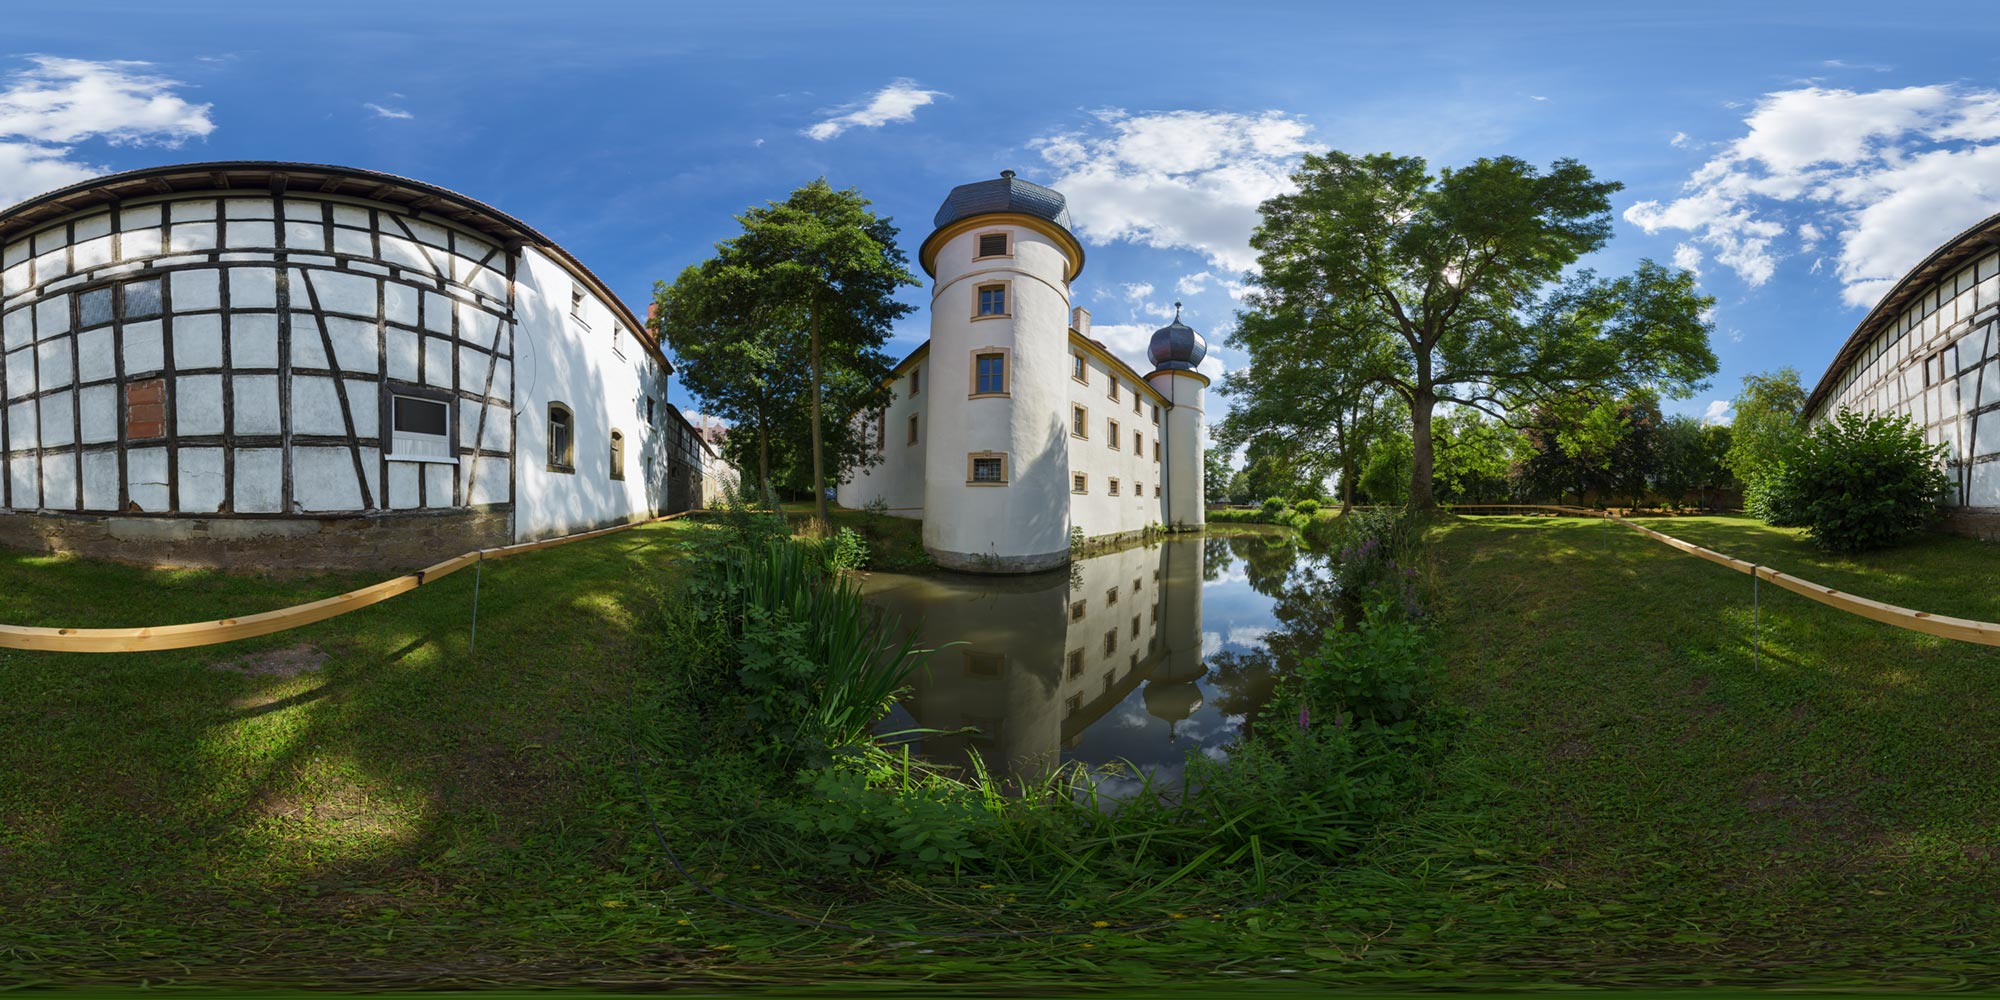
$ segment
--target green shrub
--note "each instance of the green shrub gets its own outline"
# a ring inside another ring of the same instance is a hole
[[[1263,501],[1262,510],[1266,515],[1275,515],[1286,509],[1287,505],[1285,499],[1273,496]]]
[[[1293,505],[1293,509],[1299,513],[1309,516],[1315,515],[1322,507],[1318,500],[1309,498],[1296,501]]]
[[[869,548],[862,536],[851,528],[842,527],[836,533],[826,548],[828,567],[833,572],[851,572],[866,567],[869,559]]]
[[[806,838],[819,861],[842,868],[865,868],[888,864],[916,870],[955,869],[985,856],[977,845],[988,838],[999,822],[978,790],[967,784],[943,780],[894,780],[898,777],[872,760],[869,767],[828,767],[801,775],[805,796],[772,804],[771,818]]]
[[[1785,448],[1776,481],[1768,496],[1773,523],[1806,527],[1818,547],[1837,552],[1855,552],[1897,544],[1932,522],[1950,493],[1951,481],[1943,469],[1944,447],[1924,445],[1922,430],[1904,416],[1871,416],[1844,409],[1834,418],[1819,424]]]
[[[1434,699],[1442,662],[1429,650],[1420,626],[1404,617],[1390,601],[1378,601],[1367,606],[1360,621],[1355,627],[1337,626],[1326,633],[1318,649],[1302,659],[1288,682],[1296,685],[1304,706],[1312,716],[1358,725],[1387,726],[1409,720]]]

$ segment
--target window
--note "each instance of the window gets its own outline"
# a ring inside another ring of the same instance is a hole
[[[109,323],[113,318],[112,299],[113,289],[107,286],[78,293],[78,329],[87,329]]]
[[[918,443],[919,426],[919,415],[913,414],[908,417],[907,426],[907,437],[906,444],[910,445],[914,445]]]
[[[1120,480],[1114,477],[1108,479],[1108,492],[1110,496],[1116,496],[1120,495]]]
[[[650,426],[657,426],[655,399],[648,393],[645,398],[645,413],[646,423]]]
[[[548,443],[547,466],[549,472],[574,473],[574,427],[572,411],[562,403],[552,401],[548,407]]]
[[[1007,352],[999,350],[975,353],[973,369],[974,380],[972,396],[1004,395],[1008,393]]]
[[[613,353],[620,357],[624,357],[624,331],[622,324],[613,322],[611,342]]]
[[[1005,485],[1007,480],[1006,457],[1004,453],[990,452],[979,452],[968,455],[968,485]]]
[[[980,285],[977,290],[977,309],[974,318],[1007,316],[1007,289],[1005,284]]]
[[[877,412],[877,428],[878,455],[886,446],[887,437],[886,430],[886,409]]]
[[[1065,702],[1065,717],[1073,716],[1079,712],[1081,707],[1081,694],[1076,694],[1069,697]]]
[[[1067,661],[1067,677],[1073,679],[1082,676],[1084,665],[1084,651],[1080,648],[1069,651]]]
[[[391,460],[416,461],[431,460],[449,462],[454,460],[450,431],[450,406],[443,394],[424,392],[389,392],[387,401],[390,433],[385,450]]]
[[[1072,379],[1088,384],[1088,366],[1084,356],[1080,355],[1073,355],[1072,362]]]
[[[1106,602],[1107,606],[1115,606],[1118,600],[1119,592],[1117,587],[1114,586],[1106,590]]]
[[[583,323],[583,309],[585,297],[583,289],[579,286],[573,284],[570,299],[570,316],[578,321]]]
[[[1156,438],[1153,447],[1153,460],[1157,463],[1161,461],[1161,446],[1160,441]]]
[[[1070,620],[1073,622],[1081,621],[1085,616],[1087,605],[1086,601],[1079,600],[1070,604]]]
[[[1155,483],[1153,489],[1153,494],[1155,498],[1159,498],[1162,495],[1161,490],[1161,484]]]
[[[982,233],[978,238],[978,247],[976,259],[990,257],[1009,256],[1009,244],[1008,233]]]
[[[910,376],[910,391],[909,395],[913,398],[920,394],[921,390],[921,367],[917,366],[912,368]]]
[[[1144,485],[1142,481],[1135,481],[1133,488],[1133,496],[1143,499],[1145,491]]]
[[[1103,646],[1105,655],[1108,656],[1116,652],[1117,645],[1117,629],[1108,629],[1104,634]],[[1106,689],[1109,690],[1112,674],[1107,673],[1106,678]]]
[[[1109,382],[1108,390],[1110,399],[1116,401],[1120,399],[1120,384],[1114,376]]]
[[[1151,420],[1153,424],[1157,426],[1160,422],[1160,407],[1155,403],[1151,408]]]
[[[1142,434],[1135,429],[1133,439],[1134,443],[1132,451],[1136,455],[1144,455]]]
[[[1076,438],[1088,439],[1088,420],[1087,409],[1080,405],[1073,405],[1072,434]]]
[[[1079,494],[1087,493],[1087,474],[1083,473],[1074,473],[1072,477],[1072,492]]]
[[[158,316],[162,313],[161,282],[158,278],[142,281],[127,281],[122,286],[123,297],[121,315],[125,319],[142,319]]]
[[[1131,589],[1135,594],[1139,592],[1141,588],[1141,578],[1134,578],[1131,585]]]
[[[1141,628],[1139,615],[1136,614],[1132,616],[1130,623],[1130,634],[1132,638],[1136,639],[1140,633]],[[1134,656],[1136,659],[1136,652]]]
[[[1107,445],[1112,450],[1120,450],[1120,430],[1118,421],[1107,419]]]
[[[621,431],[614,429],[610,433],[609,456],[610,479],[622,481],[625,477],[623,464],[624,452],[624,437]]]

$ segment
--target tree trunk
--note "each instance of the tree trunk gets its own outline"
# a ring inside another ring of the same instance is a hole
[[[830,515],[826,498],[822,440],[822,386],[820,320],[820,305],[816,300],[811,307],[810,332],[810,362],[812,383],[811,406],[811,436],[813,471],[815,520],[820,533],[830,531]]]
[[[1413,467],[1409,505],[1413,510],[1426,511],[1434,510],[1433,483],[1434,456],[1431,426],[1436,400],[1430,387],[1422,385],[1414,395],[1411,402]]]
[[[771,483],[770,460],[770,444],[768,420],[761,407],[759,411],[758,429],[760,444],[760,487],[758,499],[760,503],[770,500],[773,496]]]

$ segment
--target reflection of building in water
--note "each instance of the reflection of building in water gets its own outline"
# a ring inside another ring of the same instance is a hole
[[[937,651],[903,703],[918,727],[943,730],[978,729],[977,735],[952,734],[925,738],[921,750],[933,761],[964,764],[974,749],[995,770],[1030,775],[1050,768],[1081,733],[1147,682],[1146,707],[1171,723],[1184,719],[1200,702],[1195,682],[1201,675],[1201,541],[1181,540],[1098,555],[1072,563],[1071,571],[1014,578],[949,576],[904,577],[876,574],[869,583],[869,599],[921,630],[925,645],[961,644]]]

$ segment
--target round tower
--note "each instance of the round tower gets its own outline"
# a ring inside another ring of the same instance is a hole
[[[1180,540],[1161,546],[1160,635],[1164,646],[1160,662],[1152,670],[1142,694],[1148,713],[1169,723],[1169,740],[1177,739],[1178,722],[1185,721],[1204,704],[1199,682],[1207,675],[1202,639],[1202,596],[1205,550],[1201,540]]]
[[[924,545],[936,561],[947,568],[979,572],[1027,572],[1059,566],[1069,559],[1067,438],[1064,424],[1069,373],[1069,285],[1083,267],[1084,251],[1073,234],[1063,195],[1003,172],[998,179],[959,185],[948,194],[919,253],[920,264],[933,279],[931,308],[929,432],[925,446]]]
[[[1176,314],[1172,323],[1154,333],[1149,348],[1149,358],[1155,369],[1146,380],[1172,403],[1163,420],[1163,477],[1168,493],[1165,515],[1167,526],[1180,529],[1196,529],[1205,525],[1204,466],[1204,393],[1211,381],[1196,369],[1207,353],[1204,338],[1180,320],[1180,303],[1176,303]]]

